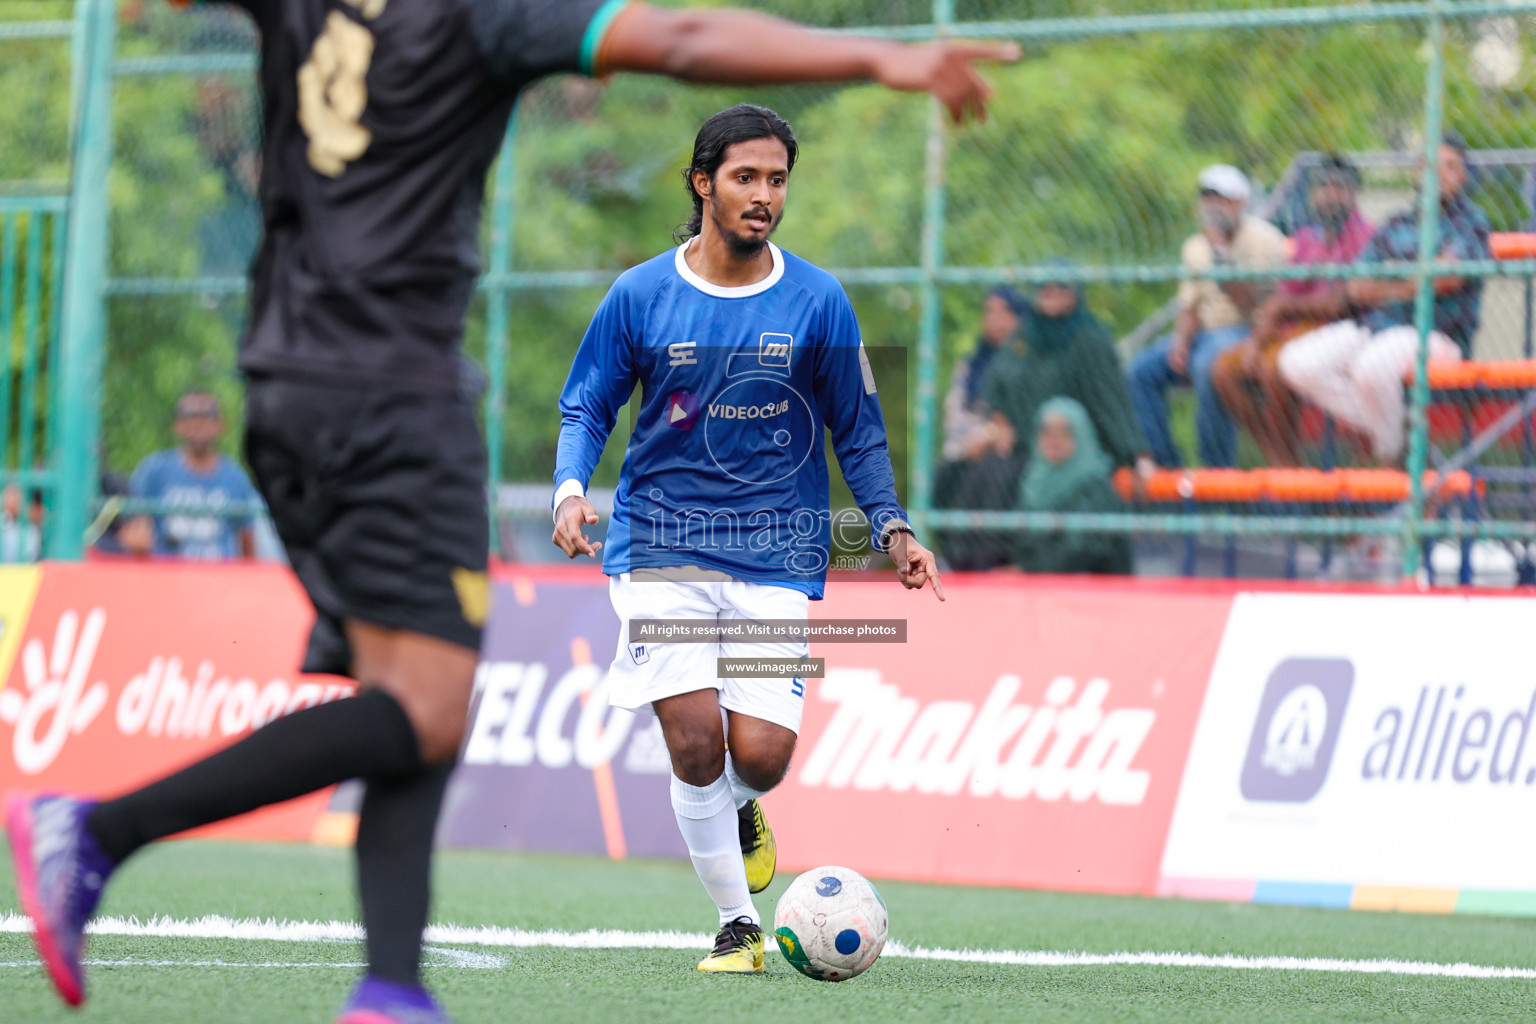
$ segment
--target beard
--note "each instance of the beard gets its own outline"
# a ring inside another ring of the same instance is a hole
[[[768,231],[761,236],[752,236],[741,234],[726,225],[724,218],[729,215],[724,213],[715,197],[711,196],[709,203],[709,213],[711,220],[725,242],[733,257],[744,261],[753,259],[760,255],[771,237],[783,220],[783,211],[771,223]]]

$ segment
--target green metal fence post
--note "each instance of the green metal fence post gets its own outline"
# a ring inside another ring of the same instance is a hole
[[[937,392],[938,362],[942,324],[942,296],[938,276],[944,262],[946,205],[947,130],[943,108],[937,100],[930,100],[924,171],[924,200],[921,242],[920,320],[917,343],[916,419],[909,512],[917,529],[925,530],[928,514],[932,507],[932,483],[938,398]],[[954,21],[954,0],[933,0],[933,16],[937,34],[942,37]]]
[[[97,492],[100,383],[105,321],[103,286],[107,267],[108,209],[107,183],[112,154],[112,66],[116,37],[116,0],[81,0],[78,10],[87,42],[82,48],[87,60],[76,138],[66,254],[59,396],[63,400],[53,461],[58,477],[57,503],[45,553],[52,559],[77,560],[83,556],[83,536]]]
[[[1417,575],[1421,564],[1420,542],[1425,504],[1423,478],[1427,457],[1427,425],[1429,336],[1434,326],[1434,264],[1440,233],[1440,209],[1438,158],[1443,135],[1444,47],[1444,19],[1440,0],[1434,0],[1428,25],[1428,43],[1430,50],[1425,103],[1423,172],[1419,205],[1419,231],[1417,289],[1413,321],[1419,337],[1408,419],[1409,445],[1407,460],[1410,493],[1409,508],[1403,527],[1403,570],[1411,578]]]
[[[485,412],[485,423],[491,511],[491,539],[494,550],[499,550],[499,533],[497,517],[497,490],[502,478],[506,383],[509,343],[508,331],[509,297],[506,281],[511,265],[513,194],[515,175],[515,140],[517,129],[517,114],[515,109],[498,158],[492,207],[490,270],[492,283],[488,289],[486,358],[489,381]]]

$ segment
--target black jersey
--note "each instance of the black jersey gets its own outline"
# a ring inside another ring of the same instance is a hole
[[[485,183],[520,89],[545,74],[595,71],[604,34],[625,0],[234,0],[253,14],[261,35],[261,82],[265,129],[261,191],[265,237],[252,269],[249,318],[240,353],[240,369],[254,375],[304,378],[406,390],[448,391],[459,387],[459,345],[479,266],[477,251]]]

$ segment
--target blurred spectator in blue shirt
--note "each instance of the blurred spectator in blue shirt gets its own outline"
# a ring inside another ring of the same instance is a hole
[[[175,431],[181,447],[156,452],[146,457],[135,470],[130,481],[130,496],[186,507],[186,511],[169,510],[152,516],[138,516],[120,530],[120,539],[127,552],[203,560],[217,560],[254,557],[254,537],[251,518],[217,514],[221,508],[260,500],[247,475],[218,449],[225,426],[218,399],[212,393],[196,391],[183,395],[176,405]]]
[[[41,553],[41,530],[32,509],[23,510],[23,495],[21,487],[15,483],[9,483],[0,494],[0,563],[11,564],[36,562]]]

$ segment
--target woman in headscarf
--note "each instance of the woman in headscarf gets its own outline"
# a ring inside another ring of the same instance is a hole
[[[1083,405],[1073,399],[1059,396],[1043,403],[1039,408],[1031,458],[1020,489],[1019,509],[1029,512],[1119,512],[1124,508],[1112,485],[1113,462],[1099,444],[1092,421]],[[1043,573],[1131,574],[1134,570],[1131,547],[1127,535],[1073,531],[1024,531],[1016,541],[1016,560],[1025,571]]]
[[[1114,466],[1133,466],[1145,450],[1110,330],[1087,309],[1079,284],[1056,282],[1043,285],[1035,295],[1033,315],[1024,319],[1013,343],[998,354],[989,368],[984,395],[995,425],[1009,436],[1021,454],[1026,452],[1039,409],[1046,400],[1057,395],[1073,398],[1085,409]],[[1071,267],[1068,261],[1056,260],[1056,267]]]
[[[935,507],[974,510],[1001,510],[1013,507],[1022,461],[1011,452],[1011,439],[991,420],[983,395],[991,366],[1017,335],[1020,323],[1030,315],[1030,305],[1015,289],[1002,284],[991,291],[984,302],[981,334],[972,353],[957,363],[944,403],[943,461],[935,477],[934,491]],[[944,530],[938,533],[938,548],[953,570],[986,571],[1008,562],[1011,555],[1005,538],[994,531]]]

